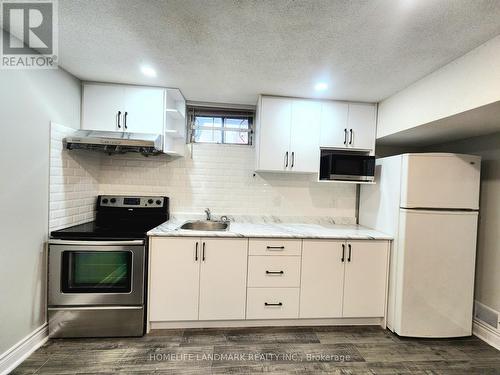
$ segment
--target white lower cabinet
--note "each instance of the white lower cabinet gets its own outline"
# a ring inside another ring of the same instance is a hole
[[[300,264],[301,258],[298,256],[249,256],[248,273],[248,287],[300,287]]]
[[[348,241],[346,250],[347,258],[345,265],[344,291],[343,308],[343,317],[381,317],[385,316],[385,303],[387,287],[388,248],[388,243],[383,241]]]
[[[299,302],[299,288],[248,288],[247,305],[247,319],[294,319],[298,318]]]
[[[300,318],[328,318],[349,317],[364,318],[385,316],[385,308],[387,285],[387,274],[389,245],[387,241],[360,240],[356,241],[304,240],[303,247],[300,308]]]
[[[151,247],[150,272],[150,294],[149,309],[150,321],[228,320],[245,318],[245,305],[248,240],[244,239],[165,238],[153,238]]]
[[[247,247],[248,241],[244,239],[202,239],[202,257],[200,277],[199,320],[222,320],[245,319],[246,287],[247,261]]]
[[[150,278],[149,283],[150,287],[150,310],[149,315],[151,321],[198,320],[199,280],[200,263],[196,258],[196,243],[199,247],[199,239],[185,238],[153,238],[150,255]]]
[[[149,290],[149,322],[203,321],[298,319],[360,318],[385,318],[388,263],[390,242],[379,240],[333,240],[200,238],[155,237],[151,240]]]
[[[313,240],[304,240],[303,247],[302,263],[300,313],[300,318],[333,318],[342,317],[343,282],[344,280],[344,263],[342,260],[342,255],[343,247],[345,252],[345,241]]]

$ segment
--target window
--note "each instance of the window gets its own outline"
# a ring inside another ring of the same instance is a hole
[[[253,126],[254,112],[250,110],[213,108],[205,107],[188,107],[188,121],[191,143],[210,143],[227,144],[248,145],[252,145]]]

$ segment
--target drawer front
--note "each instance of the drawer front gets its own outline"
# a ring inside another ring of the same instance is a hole
[[[249,256],[248,273],[248,287],[300,287],[300,264],[301,258],[296,256]]]
[[[289,255],[300,256],[301,254],[302,240],[271,239],[249,239],[249,255]]]
[[[247,319],[293,319],[298,318],[299,304],[299,288],[248,288],[247,297]]]

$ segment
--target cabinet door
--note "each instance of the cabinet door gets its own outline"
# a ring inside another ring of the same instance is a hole
[[[376,106],[372,104],[349,104],[348,122],[349,140],[349,147],[358,149],[373,150],[375,149],[376,128]]]
[[[125,111],[124,118],[124,122],[125,130],[129,132],[159,134],[163,134],[164,130],[165,109],[164,102],[164,96],[165,90],[160,88],[126,87],[125,91],[123,111]]]
[[[260,132],[258,149],[259,151],[259,156],[258,170],[267,171],[285,171],[290,164],[290,138],[291,116],[292,100],[284,98],[264,97],[261,100],[259,127]],[[287,159],[287,152],[288,154],[288,162]]]
[[[330,102],[323,102],[321,110],[320,131],[320,147],[343,148],[347,147],[347,129],[348,107],[348,103]]]
[[[385,303],[387,284],[388,243],[385,241],[379,241],[367,240],[365,241],[349,241],[348,244],[347,255],[345,270],[344,289],[343,312],[343,317],[381,317],[385,316]]]
[[[246,286],[247,266],[247,254],[248,240],[244,239],[202,239],[202,253],[201,257],[199,319],[202,320],[216,320],[245,319]]]
[[[300,302],[300,318],[333,318],[342,316],[342,306],[344,267],[346,257],[346,253],[344,250],[344,261],[342,260],[343,256],[343,251],[346,245],[344,241],[335,241],[303,240],[303,247]]]
[[[201,243],[198,238],[154,238],[152,241],[150,263],[150,299],[149,304],[151,321],[198,320],[200,258],[200,247]],[[196,244],[198,244],[198,260],[196,260]]]
[[[321,103],[309,100],[294,100],[292,104],[291,129],[290,138],[290,161],[289,170],[298,172],[315,173],[319,173],[319,139],[320,129]]]
[[[124,131],[123,124],[123,110],[124,86],[117,85],[95,84],[83,84],[83,91],[81,128],[87,130],[110,131]],[[120,110],[122,114],[119,117],[118,113]]]

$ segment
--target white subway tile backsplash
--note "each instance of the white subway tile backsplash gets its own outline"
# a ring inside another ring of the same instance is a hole
[[[100,161],[101,155],[90,152],[69,152],[63,148],[63,138],[76,130],[52,122],[51,127],[50,158],[50,195],[49,199],[50,203],[49,228],[51,230],[78,224],[92,220],[94,216],[94,210],[95,198],[98,193]]]
[[[317,175],[268,173],[255,175],[253,168],[255,151],[253,147],[223,145],[193,144],[192,158],[188,152],[186,158],[173,158],[163,155],[146,158],[137,154],[114,155],[110,156],[92,152],[76,151],[68,152],[62,148],[62,139],[74,129],[53,125],[51,139],[50,200],[51,214],[50,225],[52,229],[88,221],[93,219],[96,194],[166,195],[171,199],[171,213],[200,214],[208,206],[215,215],[267,215],[295,217],[328,216],[345,223],[355,223],[356,187],[351,184],[325,183],[317,182]]]
[[[255,150],[251,147],[222,145],[194,144],[192,158],[188,155],[184,158],[174,159],[164,156],[148,158],[133,154],[106,156],[102,158],[99,180],[99,190],[101,194],[161,194],[171,197],[171,212],[200,213],[206,207],[210,207],[215,214],[298,216],[323,216],[340,217],[345,221],[355,222],[355,184],[318,183],[316,175],[292,174],[255,174],[253,170]]]

